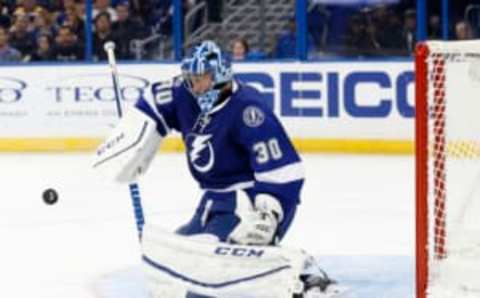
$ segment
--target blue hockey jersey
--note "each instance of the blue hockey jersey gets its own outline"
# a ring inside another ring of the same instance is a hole
[[[280,122],[270,109],[261,100],[261,96],[256,89],[235,81],[232,95],[217,105],[208,113],[202,114],[196,101],[180,79],[171,85],[159,84],[153,85],[153,99],[140,99],[135,106],[156,121],[158,132],[163,136],[173,129],[181,133],[185,145],[189,169],[202,189],[223,192],[244,189],[253,197],[258,193],[268,193],[279,199],[284,206],[298,203],[304,176],[303,167],[299,157]],[[171,88],[172,98],[162,98],[155,95],[163,88]]]

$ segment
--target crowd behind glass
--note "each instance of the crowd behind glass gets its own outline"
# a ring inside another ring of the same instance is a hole
[[[308,58],[317,58],[337,56],[350,57],[410,56],[415,46],[417,20],[414,0],[399,0],[394,4],[358,5],[327,5],[320,1],[310,0],[307,13],[308,43]],[[0,62],[56,61],[81,61],[85,60],[86,34],[86,6],[84,0],[0,0]],[[106,60],[106,56],[103,50],[103,44],[111,39],[117,44],[116,53],[119,60],[157,60],[155,41],[146,44],[140,57],[132,45],[133,40],[147,40],[153,36],[172,38],[173,8],[171,0],[94,0],[92,15],[92,39],[91,60],[96,61]],[[234,60],[276,59],[295,58],[296,38],[296,22],[295,15],[286,16],[286,30],[276,37],[275,46],[268,52],[250,48],[248,40],[243,36],[239,36],[223,46],[229,49]],[[475,26],[480,18],[480,8],[474,5],[474,0],[462,0],[451,3],[448,39],[463,40],[477,38],[479,29]],[[428,1],[434,4],[429,6],[429,12],[427,21],[428,39],[441,39],[441,13],[437,1]],[[184,0],[182,6],[183,14],[202,1],[206,1],[212,11],[220,10],[221,1],[199,0]]]

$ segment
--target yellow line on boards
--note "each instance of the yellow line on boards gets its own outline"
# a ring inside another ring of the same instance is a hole
[[[401,140],[381,140],[363,139],[359,140],[335,139],[318,139],[311,138],[307,139],[293,139],[294,146],[301,152],[314,153],[340,153],[363,154],[413,154],[414,150],[414,142]],[[0,138],[0,152],[72,152],[93,151],[100,143],[102,139],[96,138]],[[184,145],[180,138],[176,137],[168,137],[163,142],[160,151],[169,152],[180,152],[184,151]]]

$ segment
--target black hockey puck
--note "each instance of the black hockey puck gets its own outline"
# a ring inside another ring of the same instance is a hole
[[[58,200],[58,195],[57,191],[51,188],[49,188],[44,191],[42,195],[43,199],[46,204],[51,205],[55,204]]]

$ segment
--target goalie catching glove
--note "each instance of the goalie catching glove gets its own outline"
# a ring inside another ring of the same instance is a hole
[[[237,191],[237,203],[238,205],[236,213],[240,220],[238,224],[229,236],[228,240],[233,243],[245,245],[267,245],[275,243],[275,237],[279,223],[283,220],[283,211],[281,206],[277,199],[268,194],[258,194],[255,198],[253,207],[245,192],[241,191]]]

